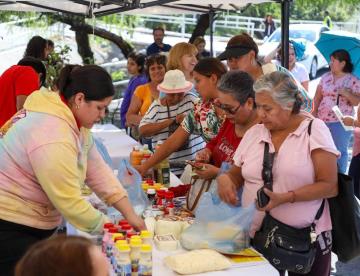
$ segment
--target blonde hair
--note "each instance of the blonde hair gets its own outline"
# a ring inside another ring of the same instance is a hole
[[[167,70],[173,70],[178,69],[182,70],[182,66],[181,59],[184,55],[193,55],[191,54],[197,55],[197,49],[195,45],[189,43],[183,42],[179,43],[178,43],[172,47],[169,53],[167,65]]]

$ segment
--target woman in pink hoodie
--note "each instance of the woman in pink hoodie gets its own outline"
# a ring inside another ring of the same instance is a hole
[[[145,224],[135,213],[128,199],[125,191],[111,170],[105,163],[96,149],[90,130],[94,123],[99,122],[105,115],[105,109],[111,101],[114,93],[111,77],[104,69],[94,65],[77,66],[69,65],[63,69],[58,82],[59,93],[42,90],[32,93],[25,102],[24,109],[20,111],[0,129],[0,242],[0,266],[2,275],[11,275],[13,268],[29,246],[39,240],[49,237],[60,224],[63,217],[78,229],[91,233],[102,232],[103,224],[109,221],[106,216],[91,206],[81,195],[81,189],[86,183],[100,198],[120,211],[129,222],[138,230],[145,229]]]

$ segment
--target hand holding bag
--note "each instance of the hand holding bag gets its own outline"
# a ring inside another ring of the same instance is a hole
[[[273,266],[279,270],[286,270],[301,274],[305,274],[309,272],[315,259],[316,251],[315,241],[316,241],[315,223],[313,222],[311,226],[300,229],[287,225],[274,218],[267,211],[260,230],[256,232],[253,241],[254,248],[260,252]],[[272,172],[273,159],[270,155],[269,150],[269,144],[265,142],[264,153],[264,158],[262,176],[267,188],[271,190],[273,185]],[[318,220],[321,216],[324,208],[324,199],[315,217],[314,221]]]

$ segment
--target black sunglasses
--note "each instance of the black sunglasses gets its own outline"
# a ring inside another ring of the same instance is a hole
[[[235,109],[234,109],[226,105],[222,104],[218,102],[215,102],[215,105],[219,108],[226,112],[227,113],[231,115],[234,115],[239,109],[241,105],[240,103]]]

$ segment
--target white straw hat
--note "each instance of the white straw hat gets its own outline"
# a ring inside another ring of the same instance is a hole
[[[181,71],[177,69],[175,70],[170,70],[165,74],[163,82],[158,85],[157,88],[160,92],[169,93],[167,94],[176,93],[182,93],[187,92],[192,89],[193,85],[193,84],[185,79],[185,76],[182,71]]]

